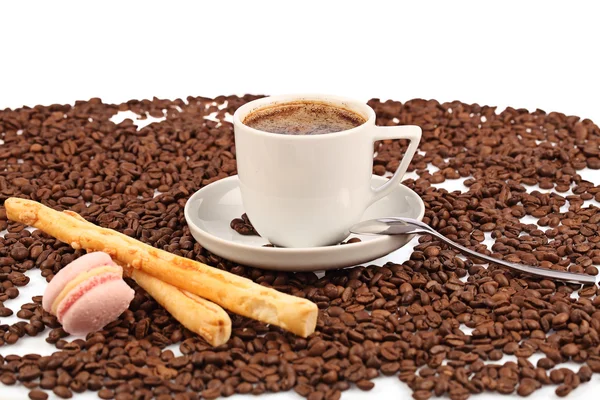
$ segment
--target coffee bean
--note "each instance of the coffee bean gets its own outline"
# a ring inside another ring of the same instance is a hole
[[[17,298],[19,294],[19,290],[15,287],[10,287],[5,290],[5,294],[7,295],[9,299],[13,299]]]
[[[18,286],[24,286],[28,283],[30,279],[27,276],[20,272],[14,271],[13,271],[8,274],[8,278],[10,282],[12,282],[13,285]]]
[[[569,314],[567,313],[560,313],[558,314],[552,318],[552,323],[553,327],[559,327],[565,324],[569,319]]]
[[[1,382],[5,385],[13,385],[15,384],[17,380],[13,373],[8,372],[4,372],[0,377],[0,382]]]
[[[387,375],[394,375],[400,368],[400,364],[397,362],[393,362],[389,363],[386,363],[381,365],[381,370],[382,374]]]
[[[548,358],[544,357],[544,358],[539,359],[537,363],[537,366],[547,370],[552,368],[555,366],[555,362]]]
[[[399,350],[395,348],[391,347],[385,347],[381,348],[381,357],[389,361],[395,361],[399,359],[401,354]]]
[[[299,383],[301,384],[295,386],[294,390],[301,396],[304,397],[308,397],[308,395],[314,390],[308,385],[303,383]]]
[[[589,368],[595,373],[600,373],[600,357],[596,356],[595,357],[591,357],[586,361]]]
[[[429,391],[422,390],[418,390],[414,392],[413,393],[412,397],[416,400],[428,400],[432,395],[433,394]],[[451,393],[451,398],[453,397]]]
[[[41,375],[41,371],[38,366],[29,364],[27,364],[20,368],[18,372],[19,380],[22,381],[30,381],[39,378]]]
[[[21,310],[17,312],[17,317],[21,318],[22,319],[30,319],[34,314],[32,311],[24,309],[21,309]]]
[[[47,377],[43,377],[40,381],[40,387],[43,389],[52,390],[56,385],[56,378],[48,376]]]
[[[12,344],[16,343],[19,338],[19,336],[17,333],[11,332],[10,331],[4,335],[4,341],[8,344]]]
[[[102,390],[98,391],[98,397],[102,399],[113,399],[115,395],[113,391],[108,389],[100,389]]]
[[[29,256],[29,251],[27,248],[20,246],[14,246],[10,253],[10,256],[14,259],[18,261],[26,260]]]
[[[590,368],[590,367],[583,365],[585,366],[580,367],[579,371],[577,373],[578,377],[580,378],[581,382],[587,382],[591,380],[593,373],[593,372]]]
[[[565,376],[564,371],[561,369],[555,369],[550,372],[550,378],[553,383],[558,384],[564,382]]]
[[[440,252],[440,248],[436,246],[430,246],[426,248],[424,252],[425,256],[429,258],[432,257],[436,257],[438,256]]]
[[[0,317],[7,317],[13,314],[12,310],[11,310],[8,308],[4,307],[0,307]]]
[[[321,400],[325,397],[325,393],[316,391],[311,393],[307,396],[307,400]]]
[[[64,399],[67,399],[72,397],[72,393],[70,389],[64,386],[59,386],[53,387],[53,393],[57,396]]]
[[[573,388],[567,385],[563,384],[563,385],[558,386],[555,391],[556,395],[560,397],[564,397],[568,395],[572,390]]]
[[[31,400],[45,400],[48,398],[48,394],[43,391],[35,389],[31,391],[30,391],[28,395]]]
[[[335,370],[331,370],[323,375],[321,379],[326,383],[328,384],[332,384],[338,381],[338,374]]]
[[[233,219],[230,224],[231,228],[240,234],[248,236],[254,235],[258,236],[258,234],[255,230],[250,221],[245,213],[239,218]]]
[[[575,355],[579,352],[579,348],[576,344],[572,343],[568,343],[561,348],[561,352],[564,356],[569,357],[571,357]]]
[[[214,388],[210,389],[207,389],[201,392],[203,398],[210,400],[218,398],[221,394],[220,388]]]
[[[368,391],[372,389],[375,386],[374,383],[368,380],[361,380],[357,382],[356,383],[357,387],[362,390],[364,391]]]
[[[241,371],[241,378],[245,381],[251,383],[257,383],[261,379],[261,375],[260,372],[255,369],[251,368],[246,368]]]
[[[252,384],[251,384],[247,382],[243,382],[239,384],[236,389],[237,393],[244,394],[250,393],[251,392],[253,387]]]
[[[314,357],[321,355],[325,352],[326,348],[326,343],[323,341],[318,341],[317,343],[312,346],[309,350],[308,355]]]
[[[537,389],[542,386],[541,385],[537,380],[529,378],[525,378],[520,381],[519,386],[517,390],[517,394],[523,397],[529,396],[531,394]]]

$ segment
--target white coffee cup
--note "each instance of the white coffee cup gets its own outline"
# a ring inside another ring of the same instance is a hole
[[[417,126],[399,126],[383,127],[375,126],[375,113],[372,108],[361,102],[341,97],[324,95],[284,95],[262,98],[248,103],[238,108],[233,117],[238,174],[244,209],[257,232],[272,244],[285,247],[311,247],[337,244],[349,235],[348,229],[360,220],[364,212],[371,204],[385,196],[398,187],[417,148],[421,135],[421,128]],[[265,132],[247,126],[242,122],[252,112],[279,104],[300,101],[326,103],[355,112],[367,120],[362,125],[344,131],[315,135],[291,135]],[[373,142],[385,139],[409,139],[410,144],[397,170],[391,179],[382,186],[375,189],[371,187],[373,160]]]

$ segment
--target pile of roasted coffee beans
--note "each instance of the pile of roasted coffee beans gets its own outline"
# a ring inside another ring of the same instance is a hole
[[[248,218],[245,212],[240,218],[236,218],[231,221],[230,227],[238,233],[242,235],[249,236],[258,236],[258,234]]]
[[[233,127],[226,117],[255,96],[133,101],[117,105],[103,104],[100,99],[60,105],[0,110],[0,202],[13,195],[33,199],[59,210],[72,209],[98,225],[115,229],[151,245],[249,278],[263,285],[312,300],[321,308],[316,332],[307,339],[232,314],[233,336],[227,344],[213,348],[185,329],[139,287],[130,308],[118,320],[83,340],[70,340],[54,317],[42,311],[39,296],[16,311],[6,307],[28,281],[25,271],[34,269],[48,279],[82,253],[38,231],[31,232],[7,220],[3,207],[0,211],[0,229],[9,231],[0,241],[0,319],[16,313],[21,322],[0,326],[0,382],[6,385],[20,383],[31,389],[30,399],[45,399],[50,390],[63,399],[84,391],[95,391],[101,399],[209,399],[241,393],[293,391],[312,400],[337,399],[348,388],[370,390],[377,375],[396,376],[412,389],[415,400],[444,395],[456,400],[487,391],[527,396],[544,385],[555,385],[558,396],[567,395],[600,371],[600,297],[596,285],[587,287],[516,275],[506,269],[477,265],[428,236],[422,236],[409,259],[401,265],[368,266],[328,272],[320,277],[313,273],[283,273],[244,267],[211,254],[194,241],[184,220],[183,207],[190,195],[203,186],[236,173]],[[416,124],[424,128],[420,151],[410,166],[421,178],[403,182],[421,196],[427,207],[424,221],[454,241],[504,259],[549,268],[597,274],[600,261],[600,209],[590,203],[600,199],[600,187],[582,179],[577,170],[600,167],[600,129],[591,121],[556,113],[509,108],[499,113],[494,107],[420,100],[402,102],[371,100],[380,125]],[[404,140],[377,143],[374,173],[394,171],[407,144]],[[58,349],[52,356],[9,356],[11,344],[41,334]],[[111,122],[112,115],[125,110],[165,120],[138,129],[135,121]],[[434,184],[465,177],[465,190],[449,192]],[[569,360],[581,365],[574,371],[561,365]],[[496,240],[490,250],[482,243],[487,235]],[[177,356],[165,346],[177,344],[183,355]],[[526,215],[538,224],[520,222]],[[507,353],[516,361],[500,360]],[[533,364],[532,354],[543,355]]]

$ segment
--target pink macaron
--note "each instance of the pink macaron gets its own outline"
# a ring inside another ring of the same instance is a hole
[[[78,334],[82,335],[99,330],[119,317],[128,307],[134,296],[134,290],[129,287],[122,278],[123,271],[121,267],[115,263],[108,254],[101,252],[94,252],[83,256],[72,262],[61,270],[54,277],[48,285],[44,294],[42,303],[44,310],[55,315],[65,331],[71,334]]]

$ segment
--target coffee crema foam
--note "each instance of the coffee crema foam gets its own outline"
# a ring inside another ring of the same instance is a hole
[[[252,128],[266,132],[290,135],[317,135],[338,132],[354,128],[366,122],[365,118],[352,111],[326,103],[306,101],[279,104],[254,111],[244,118],[243,123]]]

